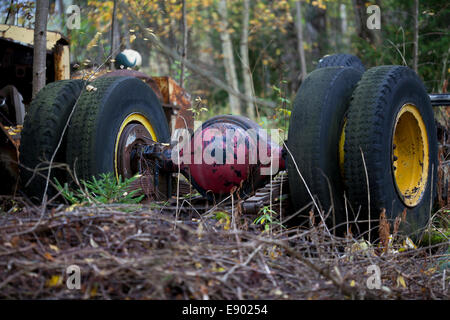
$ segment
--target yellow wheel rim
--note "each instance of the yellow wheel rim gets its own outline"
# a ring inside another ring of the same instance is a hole
[[[139,113],[133,113],[128,115],[122,123],[115,141],[114,162],[114,167],[116,178],[119,179],[118,165],[118,149],[119,141],[124,130],[124,129],[128,124],[135,123],[142,124],[149,133],[154,141],[157,141],[157,137],[155,132],[150,122],[146,117]]]
[[[392,146],[392,164],[396,189],[406,206],[413,207],[419,203],[424,193],[427,184],[429,163],[429,148],[426,128],[421,115],[417,107],[411,104],[404,104],[397,115],[394,131]]]

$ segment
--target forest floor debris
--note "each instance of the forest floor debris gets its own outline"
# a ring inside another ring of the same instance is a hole
[[[223,223],[223,219],[214,219],[214,215],[200,216],[196,213],[186,214],[153,206],[131,205],[61,206],[46,210],[28,205],[15,212],[16,205],[0,215],[0,298],[13,299],[197,299],[449,299],[449,242],[419,247],[398,240],[395,245],[386,250],[360,239],[335,237],[319,223],[303,229],[282,229],[275,226],[268,232],[255,224],[245,227]],[[78,265],[81,275],[81,289],[67,289],[67,266]],[[381,281],[377,283],[377,271]]]

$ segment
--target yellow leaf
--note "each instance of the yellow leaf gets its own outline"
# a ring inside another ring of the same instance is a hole
[[[59,275],[53,275],[51,278],[46,281],[46,286],[49,287],[54,287],[58,286],[62,284],[62,277]]]
[[[225,218],[223,218],[218,221],[218,225],[220,225],[224,224],[224,230],[229,230],[230,228],[230,224],[231,222],[229,217],[228,216]]]
[[[412,240],[411,240],[408,236],[404,242],[404,247],[411,249],[417,249],[417,247]]]
[[[74,204],[69,207],[64,210],[67,212],[72,212],[78,205],[76,204]]]
[[[214,272],[223,272],[226,270],[222,267],[220,267],[216,268],[218,267],[213,267],[211,270]]]
[[[275,295],[282,295],[283,293],[280,289],[276,289],[274,292]]]
[[[91,289],[90,293],[90,297],[95,297],[97,294],[97,287],[95,286]]]
[[[397,278],[397,287],[401,285],[404,288],[406,288],[406,284],[404,279],[400,274]]]
[[[136,40],[136,35],[132,34],[130,37],[130,43],[134,42],[135,38]]]
[[[50,244],[49,246],[53,251],[58,252],[59,252],[59,248],[57,246]]]
[[[350,285],[352,287],[354,287],[356,284],[355,280],[351,280]]]
[[[45,258],[50,261],[53,261],[54,259],[52,255],[50,253],[46,252],[44,255]]]
[[[429,275],[431,275],[436,272],[436,268],[432,267],[432,268],[427,269],[429,270],[424,271],[424,274]]]

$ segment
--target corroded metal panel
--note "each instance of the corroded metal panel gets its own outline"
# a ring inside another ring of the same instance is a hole
[[[29,28],[3,24],[0,24],[0,37],[18,43],[29,46],[33,46],[34,40],[34,30]],[[51,51],[60,40],[66,44],[68,44],[67,39],[60,33],[51,31],[47,31],[47,45],[46,43],[47,50]]]
[[[179,108],[179,109],[176,115],[175,124],[175,129],[182,128],[193,129],[193,114],[191,110],[191,96],[170,77],[164,76],[166,77],[153,77],[157,84],[162,95],[164,104],[168,105],[172,105]]]
[[[57,44],[55,47],[54,53],[55,75],[55,81],[61,80],[70,79],[70,60],[69,47],[70,46],[66,45]]]

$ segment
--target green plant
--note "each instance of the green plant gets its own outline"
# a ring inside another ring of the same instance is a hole
[[[184,195],[180,196],[185,199],[189,199],[195,197],[200,196],[200,193],[198,192],[191,192],[193,193],[188,193]]]
[[[195,98],[194,103],[191,108],[187,109],[193,113],[194,118],[198,120],[198,118],[203,112],[207,112],[208,110],[208,109],[201,98],[200,97],[196,97],[198,98]]]
[[[55,183],[59,192],[60,192],[64,198],[72,204],[96,203],[109,204],[113,203],[126,204],[137,204],[146,196],[144,195],[139,196],[136,194],[142,190],[138,189],[130,190],[130,184],[140,177],[138,175],[131,178],[122,180],[121,176],[118,181],[112,173],[107,173],[105,174],[100,174],[99,178],[93,177],[90,181],[82,180],[81,181],[79,188],[72,188],[66,183],[62,186],[55,178]]]
[[[216,211],[214,216],[213,218],[218,221],[217,225],[219,226],[223,224],[224,226],[224,230],[228,230],[230,229],[231,219],[229,214],[225,212],[221,211]]]
[[[273,85],[272,87],[275,97],[277,103],[277,107],[269,112],[269,113],[262,111],[259,119],[259,123],[262,127],[267,129],[272,128],[283,128],[283,130],[287,130],[289,125],[289,119],[291,115],[291,111],[292,105],[291,100],[287,97],[284,89]],[[283,87],[286,85],[286,81],[282,81],[281,84]]]
[[[261,211],[258,211],[262,214],[256,218],[253,223],[257,225],[260,224],[260,225],[264,225],[264,231],[269,232],[270,230],[271,225],[278,225],[282,227],[283,229],[283,225],[275,218],[274,217],[278,214],[268,206],[264,206],[264,207],[259,210]]]
[[[281,88],[278,87],[274,85],[272,87],[277,96],[277,101],[280,106],[277,109],[285,114],[289,115],[290,116],[291,111],[285,108],[291,106],[291,102],[290,99],[286,98],[285,94],[282,92]],[[282,82],[283,86],[284,85],[288,82],[284,80]]]

